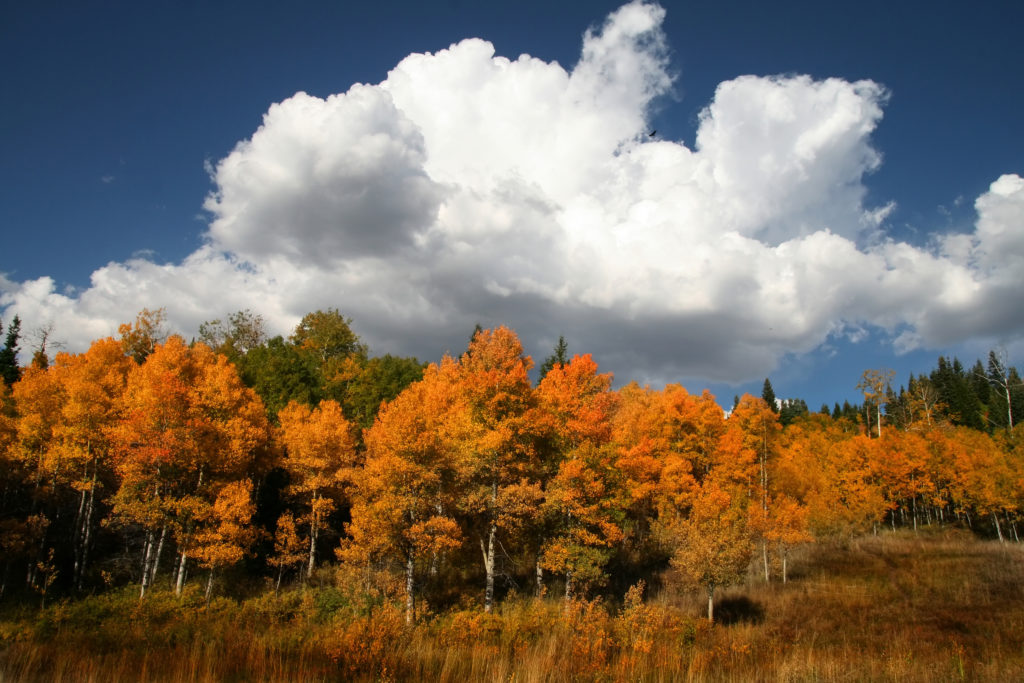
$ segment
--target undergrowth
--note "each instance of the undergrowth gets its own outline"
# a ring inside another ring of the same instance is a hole
[[[140,602],[132,588],[57,603],[45,609],[8,604],[0,614],[0,681],[350,681],[432,680],[449,681],[597,681],[1024,680],[1024,550],[1018,545],[979,541],[963,532],[898,533],[834,544],[817,544],[797,551],[789,583],[766,583],[752,570],[746,585],[722,593],[715,610],[720,620],[711,626],[702,617],[704,596],[677,593],[669,587],[647,596],[641,584],[617,598],[570,601],[509,595],[492,615],[472,606],[421,615],[413,627],[406,626],[400,604],[384,594],[364,591],[351,575],[324,570],[321,587],[266,593],[243,599],[215,598],[207,604],[197,585],[179,598],[168,591],[155,591]]]

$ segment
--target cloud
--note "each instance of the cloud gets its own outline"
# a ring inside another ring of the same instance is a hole
[[[285,334],[306,311],[339,306],[375,352],[414,354],[427,359],[463,350],[474,324],[513,326],[533,353],[545,355],[563,333],[574,351],[588,351],[621,378],[661,382],[684,376],[727,382],[765,376],[784,354],[809,352],[840,336],[859,338],[867,328],[887,330],[899,351],[982,336],[1020,338],[1024,326],[1019,307],[1024,256],[1024,179],[1003,175],[976,203],[978,223],[973,233],[938,236],[926,249],[885,238],[884,224],[895,203],[867,206],[864,179],[883,162],[870,137],[880,123],[888,93],[879,83],[795,76],[742,76],[721,84],[700,117],[695,146],[648,137],[650,109],[674,88],[660,6],[634,1],[611,14],[600,28],[585,32],[580,60],[571,70],[529,56],[505,59],[485,40],[469,39],[434,53],[408,55],[377,85],[354,84],[347,92],[321,99],[302,93],[270,106],[258,131],[209,169],[214,188],[204,205],[211,217],[205,245],[178,265],[139,258],[97,269],[87,290],[61,295],[50,277],[21,283],[0,278],[0,305],[34,320],[52,320],[75,348],[110,332],[144,306],[165,306],[175,328],[195,332],[200,322],[246,307],[264,314],[271,329]]]

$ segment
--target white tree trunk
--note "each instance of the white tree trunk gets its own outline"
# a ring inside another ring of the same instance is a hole
[[[181,553],[177,576],[175,592],[176,596],[181,596],[184,584],[187,565],[187,551],[182,551]]]
[[[209,604],[211,597],[214,580],[214,575],[215,571],[213,567],[211,567],[209,573],[205,594],[205,601],[208,606]]]
[[[164,523],[156,548],[155,555],[153,559],[150,580],[151,585],[155,583],[160,562],[162,555],[162,551],[167,530],[167,525]]]
[[[139,599],[143,599],[149,584],[150,570],[150,558],[152,550],[152,531],[147,531],[144,548],[142,570],[141,585]]]
[[[414,610],[415,606],[414,601],[414,557],[411,549],[407,552],[405,586],[406,598],[406,624],[413,624],[415,614]]]
[[[485,612],[491,613],[493,609],[494,595],[494,579],[495,551],[496,523],[492,521],[489,527],[486,544],[481,538],[481,548],[483,553],[486,577],[485,590]]]
[[[316,508],[317,496],[314,492],[313,503],[311,510],[310,533],[310,541],[309,556],[307,574],[307,580],[311,579],[315,564],[315,553],[318,530]]]

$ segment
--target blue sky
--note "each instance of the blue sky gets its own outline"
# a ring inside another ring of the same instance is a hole
[[[671,2],[617,11],[621,3],[372,3],[85,3],[8,3],[1,11],[0,218],[6,237],[0,256],[0,304],[5,322],[18,312],[29,330],[48,323],[72,351],[113,329],[142,306],[167,306],[174,327],[192,335],[200,322],[245,307],[263,313],[276,331],[285,332],[304,311],[336,305],[374,349],[435,360],[444,350],[459,351],[474,323],[512,325],[538,362],[563,332],[572,351],[589,352],[620,381],[681,381],[693,391],[708,386],[725,402],[771,377],[778,395],[804,397],[811,406],[856,398],[855,382],[865,367],[894,367],[899,382],[953,352],[968,362],[1001,343],[1020,366],[1024,193],[1011,175],[1024,173],[1024,138],[1018,132],[1024,65],[1019,39],[1024,9],[1019,3],[856,3]],[[474,44],[437,55],[467,37],[490,41],[494,58]],[[580,46],[591,29],[590,59]],[[402,61],[428,51],[432,60]]]

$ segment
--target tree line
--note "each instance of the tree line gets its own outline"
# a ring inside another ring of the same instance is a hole
[[[532,382],[531,363],[514,331],[476,329],[465,352],[425,366],[414,358],[372,357],[345,317],[333,309],[307,314],[289,337],[266,338],[261,318],[246,311],[204,324],[196,341],[165,333],[162,311],[144,311],[115,338],[96,340],[84,354],[58,353],[51,364],[44,347],[0,385],[0,597],[31,592],[47,597],[134,583],[142,600],[157,585],[178,592],[199,576],[209,597],[220,575],[250,580],[277,591],[284,582],[308,582],[320,565],[338,563],[361,572],[364,581],[398,596],[410,621],[430,609],[476,596],[486,612],[510,590],[578,596],[660,579],[706,591],[710,619],[716,590],[739,580],[754,563],[767,581],[787,581],[791,548],[816,539],[918,525],[960,524],[1016,541],[1024,495],[1018,373],[994,352],[980,374],[941,359],[937,371],[893,392],[889,372],[865,372],[863,406],[809,413],[796,398],[777,402],[767,379],[763,397],[739,396],[727,415],[708,391],[694,395],[678,384],[658,390],[632,383],[617,389],[588,354],[570,356],[563,338]]]

